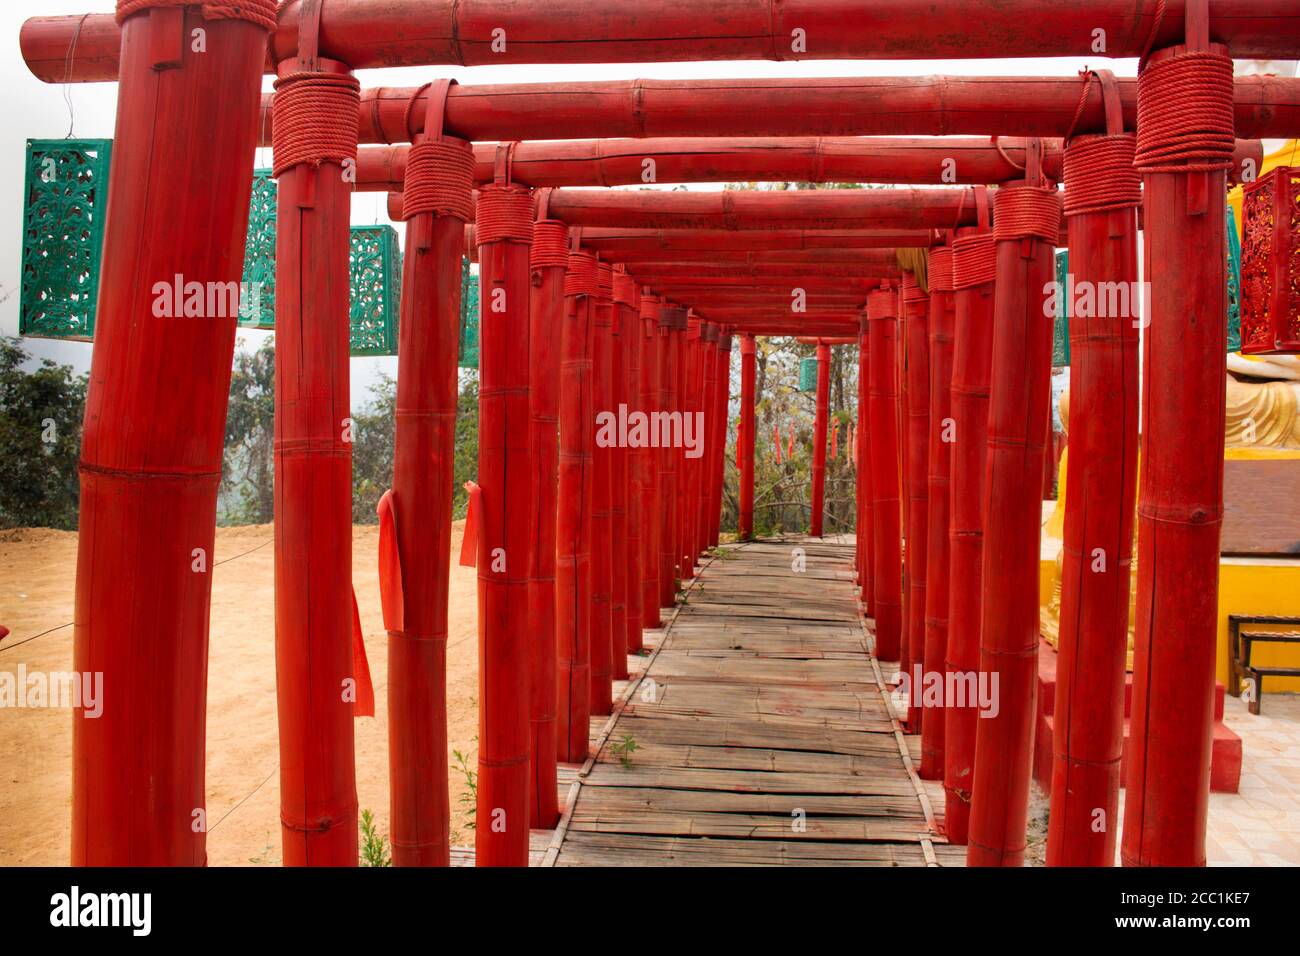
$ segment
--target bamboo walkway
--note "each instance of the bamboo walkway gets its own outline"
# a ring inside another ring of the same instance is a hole
[[[648,632],[649,655],[639,659],[611,718],[593,720],[593,760],[562,778],[564,817],[544,846],[534,842],[534,865],[582,866],[729,865],[962,865],[964,849],[948,847],[939,834],[928,793],[913,771],[908,745],[890,711],[879,666],[866,652],[866,635],[852,585],[852,544],[844,539],[793,539],[723,547],[707,564],[663,631]],[[805,552],[806,568],[799,574],[793,570],[797,547]],[[636,744],[625,762],[617,750],[630,741]]]

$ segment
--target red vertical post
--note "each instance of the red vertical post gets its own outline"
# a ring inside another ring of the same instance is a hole
[[[700,414],[697,418],[699,428],[697,437],[699,457],[695,462],[698,490],[695,517],[695,535],[693,549],[697,557],[702,557],[709,547],[709,511],[712,498],[712,464],[715,438],[715,418],[717,379],[717,343],[719,331],[717,323],[705,322],[701,330],[700,362],[702,371]]]
[[[984,535],[980,673],[986,676],[998,709],[981,715],[977,723],[976,754],[968,849],[968,865],[1018,866],[1023,863],[1036,704],[1039,627],[1038,581],[1042,475],[1050,400],[1050,379],[1053,325],[1045,310],[1046,295],[1054,278],[1053,246],[1059,234],[1061,201],[1055,189],[1038,186],[1039,173],[1031,156],[1027,185],[999,188],[996,199],[995,233],[997,263],[987,457],[983,507]]]
[[[903,273],[902,310],[906,340],[904,347],[906,458],[905,484],[906,494],[905,523],[905,639],[907,650],[903,657],[910,688],[908,718],[912,732],[921,732],[924,712],[920,705],[920,672],[924,663],[927,552],[929,420],[928,297],[910,273]]]
[[[678,535],[676,552],[680,579],[688,581],[694,578],[695,557],[693,550],[695,508],[698,490],[697,461],[687,456],[683,441],[674,450],[681,478],[678,499]],[[680,367],[682,374],[679,402],[682,422],[682,438],[699,407],[699,362],[702,327],[699,317],[692,312],[688,316],[687,330],[682,338]]]
[[[559,613],[557,566],[558,527],[559,433],[562,333],[566,321],[564,288],[568,254],[568,231],[564,223],[544,218],[545,192],[539,195],[538,219],[534,222],[530,266],[533,273],[530,294],[530,408],[533,454],[536,462],[534,496],[536,502],[531,552],[532,567],[529,592],[531,678],[530,683],[531,738],[530,823],[534,828],[553,829],[559,818],[557,786],[557,640]]]
[[[872,433],[870,422],[870,332],[867,314],[864,310],[860,318],[858,349],[858,373],[857,470],[856,493],[858,504],[858,519],[856,527],[860,593],[861,603],[868,613],[872,613],[873,583],[873,561],[874,555],[871,450]]]
[[[412,145],[405,178],[406,253],[403,262],[391,517],[394,542],[381,542],[380,569],[388,644],[388,691],[390,803],[390,838],[395,866],[446,866],[450,864],[447,740],[446,657],[458,351],[464,223],[472,217],[473,152],[468,142],[441,136],[444,85],[428,98],[434,110],[424,125],[428,135]],[[394,568],[385,559],[395,545],[398,561]],[[397,601],[401,611],[400,621],[387,612]]]
[[[753,335],[745,333],[740,342],[741,370],[740,421],[738,428],[738,441],[740,445],[740,471],[738,535],[742,541],[753,540],[754,518],[754,479],[756,344]]]
[[[1070,443],[1073,450],[1065,510],[1051,802],[1047,851],[1048,865],[1111,866],[1115,857],[1122,748],[1131,562],[1138,447],[1138,296],[1132,296],[1127,310],[1101,316],[1071,310]],[[1064,161],[1071,276],[1057,297],[1072,289],[1137,288],[1137,207],[1141,201],[1141,182],[1134,166],[1135,136],[1124,133],[1111,75],[1101,74],[1108,110],[1108,134],[1076,137],[1067,142]]]
[[[874,550],[872,611],[875,623],[876,657],[885,661],[899,660],[903,642],[902,592],[901,517],[899,468],[898,395],[897,374],[898,296],[885,283],[880,290],[870,292],[868,300],[868,318],[870,329],[871,482],[873,501],[872,513]]]
[[[588,755],[590,729],[591,607],[591,517],[594,491],[593,456],[595,410],[593,405],[592,330],[596,291],[596,258],[583,251],[570,254],[565,279],[565,315],[561,338],[560,425],[560,463],[558,493],[556,580],[557,602],[556,630],[557,740],[557,760],[581,764]]]
[[[610,566],[611,646],[610,671],[611,680],[626,680],[628,676],[627,660],[628,640],[627,590],[628,586],[627,569],[628,536],[627,523],[627,452],[623,438],[617,431],[620,414],[625,405],[624,384],[626,375],[625,352],[621,314],[627,308],[618,304],[614,296],[614,279],[611,273],[610,336],[610,388],[608,409],[614,417],[615,435],[608,449],[610,489]]]
[[[714,422],[715,443],[710,465],[711,483],[709,542],[715,548],[720,542],[722,495],[725,478],[726,447],[729,430],[729,415],[731,372],[732,337],[728,330],[722,330],[719,335],[717,362],[717,385],[715,393]]]
[[[352,702],[339,689],[355,678],[353,665],[351,563],[352,526],[351,423],[349,407],[349,245],[351,185],[347,170],[355,162],[356,142],[349,125],[359,112],[359,83],[340,65],[309,57],[280,64],[273,118],[274,165],[278,183],[277,236],[275,502],[276,646],[283,857],[285,865],[356,866],[358,837]],[[321,116],[338,116],[338,124],[322,124]]]
[[[92,364],[82,436],[74,659],[78,673],[103,673],[104,687],[121,690],[96,720],[74,712],[71,861],[76,866],[202,866],[206,861],[206,827],[195,825],[205,813],[205,728],[209,613],[217,499],[237,313],[202,320],[156,314],[154,284],[184,281],[239,283],[253,174],[247,160],[257,143],[256,119],[268,30],[275,28],[275,2],[261,0],[236,19],[205,20],[198,9],[139,8],[119,17],[122,39],[116,123]],[[188,37],[198,27],[209,31],[210,52],[192,53]]]
[[[828,420],[830,361],[830,346],[819,342],[816,348],[817,369],[813,447],[810,534],[814,537],[821,537],[823,533]]]
[[[1223,500],[1226,337],[1225,178],[1233,142],[1232,63],[1223,47],[1208,43],[1208,15],[1204,1],[1188,4],[1187,45],[1157,52],[1140,74],[1136,164],[1144,179],[1145,276],[1151,285],[1149,324],[1143,342],[1143,451],[1139,495],[1137,627],[1122,857],[1124,865],[1193,866],[1204,865],[1212,738],[1218,577]]]
[[[643,648],[642,630],[644,625],[642,567],[643,541],[645,530],[647,488],[642,465],[644,447],[634,447],[631,433],[627,445],[620,450],[624,460],[626,496],[626,522],[625,575],[627,653],[638,654]],[[617,322],[623,351],[623,372],[619,384],[619,403],[629,417],[639,404],[642,351],[642,333],[640,315],[640,292],[634,279],[620,269],[614,274],[614,296]]]
[[[643,628],[657,628],[661,626],[659,577],[660,499],[658,451],[652,440],[634,456],[634,467],[639,470],[644,489],[644,503],[642,537],[641,599]],[[640,297],[638,328],[641,339],[641,361],[638,393],[640,410],[649,416],[659,408],[659,319],[661,303],[659,297],[643,292]]]
[[[954,430],[951,457],[949,632],[945,669],[968,682],[978,676],[982,598],[983,533],[982,502],[986,460],[996,262],[994,236],[988,229],[986,192],[976,190],[982,229],[960,230],[953,244],[953,275],[955,314],[951,402]],[[954,845],[967,844],[974,772],[977,711],[975,701],[967,699],[945,709],[944,752],[945,831]]]
[[[929,397],[927,507],[926,597],[923,660],[926,682],[945,678],[950,592],[949,588],[950,450],[953,438],[951,415],[954,309],[952,286],[952,252],[944,246],[929,250],[927,275],[930,288],[929,319]],[[923,700],[921,777],[932,780],[942,779],[944,770],[945,697],[941,693],[937,704]]]
[[[533,489],[537,465],[531,454],[529,311],[531,291],[531,250],[534,219],[531,190],[509,182],[509,158],[498,155],[497,180],[480,188],[475,221],[479,249],[481,304],[480,336],[478,592],[479,596],[479,749],[475,841],[477,866],[526,866],[528,862],[530,804],[529,791],[531,744],[529,590],[530,586]]]
[[[678,492],[678,457],[670,447],[662,447],[658,450],[660,474],[659,487],[660,556],[659,561],[660,601],[661,607],[672,607],[676,600],[676,500]],[[669,415],[678,408],[678,334],[685,328],[686,310],[665,304],[660,309],[660,345],[659,349],[660,371],[660,410]]]
[[[612,269],[608,264],[598,262],[596,277],[597,296],[594,308],[593,333],[593,400],[596,417],[584,426],[596,431],[593,455],[592,544],[591,691],[591,714],[608,715],[612,712],[613,600],[613,527],[611,497],[613,448],[609,445],[609,437],[597,429],[597,422],[612,411],[616,417],[617,409],[611,408],[613,395],[613,330]]]

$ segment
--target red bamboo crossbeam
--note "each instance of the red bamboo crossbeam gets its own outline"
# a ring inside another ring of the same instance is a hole
[[[463,222],[469,207],[469,183],[464,176],[469,144],[444,138],[437,146],[422,147],[442,158],[437,164],[412,164],[412,186],[422,189],[429,179],[440,176],[455,184],[455,169],[461,169],[459,213],[451,206],[414,213],[406,222],[406,254],[403,263],[391,517],[394,542],[380,544],[381,584],[388,642],[388,678],[390,825],[393,861],[396,866],[447,866],[450,862],[450,815],[447,752],[446,655],[451,534],[452,470],[444,465],[454,460]],[[455,164],[456,146],[462,150],[460,167]],[[389,612],[393,606],[400,607],[400,620]],[[388,563],[395,547],[396,567]]]
[[[817,365],[813,446],[810,533],[812,537],[821,537],[823,533],[823,517],[825,494],[826,446],[827,441],[830,369],[830,345],[818,344],[816,357]]]
[[[591,600],[591,714],[608,715],[612,710],[612,657],[614,648],[613,581],[612,448],[597,437],[593,449],[593,489],[591,520],[592,585]],[[613,327],[612,268],[604,263],[597,263],[597,293],[594,308],[593,335],[593,400],[594,416],[613,410]],[[594,418],[583,424],[584,428],[595,429]]]
[[[583,239],[594,250],[612,260],[623,262],[689,259],[693,261],[739,261],[751,263],[854,261],[876,261],[875,250],[889,250],[901,246],[927,246],[932,234],[927,230],[797,230],[650,229],[584,228]]]
[[[1038,674],[1039,609],[1038,589],[1042,478],[1049,414],[1053,327],[1045,318],[1046,291],[1054,276],[1053,243],[1059,229],[1059,193],[1036,185],[1031,165],[1028,185],[998,190],[996,204],[996,287],[986,473],[990,481],[984,491],[983,601],[980,634],[980,671],[996,689],[997,709],[981,715],[977,723],[976,751],[967,861],[969,865],[1021,866],[1024,858]]]
[[[741,368],[740,418],[737,438],[740,462],[738,536],[743,542],[753,539],[755,418],[756,344],[753,335],[744,334],[740,342]]]
[[[257,101],[266,30],[243,20],[206,21],[195,8],[129,17],[120,31],[126,43],[117,100],[115,157],[106,189],[113,208],[152,212],[108,217],[80,460],[80,502],[73,660],[79,674],[101,674],[112,701],[95,720],[73,711],[71,861],[76,866],[202,866],[206,863],[205,788],[205,730],[208,636],[216,509],[237,316],[161,317],[153,310],[155,282],[179,276],[192,281],[234,283],[240,280],[252,171],[245,158],[257,139],[254,122],[242,119]],[[181,38],[202,25],[215,45],[207,54],[192,54]],[[181,61],[165,71],[155,70],[156,51],[170,45]],[[228,108],[235,114],[220,126],[211,119]],[[202,196],[202,228],[195,225]]]
[[[638,654],[643,648],[642,630],[644,625],[642,560],[646,518],[646,480],[642,466],[643,456],[639,448],[619,449],[624,460],[626,515],[625,580],[627,654]],[[646,410],[639,404],[643,339],[640,315],[640,291],[635,282],[623,271],[615,271],[615,315],[623,351],[619,403],[632,409]],[[627,669],[625,653],[623,671]]]
[[[929,337],[929,402],[927,502],[926,600],[922,662],[926,681],[945,676],[950,593],[949,582],[950,485],[951,447],[954,437],[951,419],[954,307],[952,285],[951,250],[943,246],[929,252],[927,275],[930,288]],[[945,702],[941,695],[937,704],[923,698],[921,778],[938,781],[943,778]]]
[[[982,602],[983,526],[982,504],[985,473],[993,332],[994,283],[993,236],[985,227],[959,232],[954,244],[954,329],[951,403],[954,432],[951,455],[949,634],[944,671],[967,678],[979,671],[979,638]],[[967,844],[974,769],[977,711],[974,701],[953,701],[944,711],[944,755],[945,831],[954,845]]]
[[[561,336],[560,433],[557,528],[556,590],[557,759],[578,764],[587,758],[590,726],[591,590],[591,516],[594,491],[593,456],[595,411],[593,405],[593,324],[596,289],[596,261],[592,255],[580,252],[569,256],[565,286],[565,318]]]
[[[656,280],[665,281],[679,279],[698,284],[710,279],[745,278],[756,284],[780,283],[791,289],[799,287],[798,280],[834,277],[849,279],[878,279],[897,278],[900,270],[893,255],[877,259],[846,262],[804,263],[799,262],[755,264],[697,261],[629,264],[629,269],[644,285]]]
[[[928,459],[930,434],[929,407],[929,299],[910,273],[904,273],[902,292],[905,397],[904,426],[906,430],[905,513],[905,649],[902,660],[912,693],[908,700],[908,722],[913,732],[922,730],[925,714],[919,704],[917,670],[924,662],[928,528]]]
[[[782,280],[781,276],[768,276],[731,273],[725,275],[721,269],[705,269],[718,274],[702,276],[698,274],[675,274],[678,270],[674,268],[671,275],[651,270],[644,272],[638,270],[637,275],[653,277],[662,285],[675,290],[700,293],[712,290],[718,292],[771,292],[790,298],[792,292],[799,290],[829,293],[867,292],[879,286],[879,279],[856,276],[831,276],[792,272]]]
[[[903,636],[900,480],[899,475],[899,409],[897,378],[898,295],[886,288],[870,294],[868,301],[870,345],[870,452],[874,560],[872,577],[874,592],[871,605],[875,626],[875,653],[882,661],[900,660]]]
[[[1071,362],[1069,417],[1070,469],[1063,542],[1052,783],[1047,853],[1048,865],[1114,865],[1121,767],[1138,434],[1139,324],[1134,297],[1132,314],[1100,316],[1077,314],[1070,316]],[[1136,207],[1140,201],[1140,177],[1132,167],[1136,138],[1114,130],[1106,135],[1079,137],[1071,142],[1066,191],[1072,287],[1096,289],[1113,282],[1127,289],[1138,288]]]
[[[658,450],[650,447],[637,450],[634,456],[634,469],[640,473],[644,491],[644,501],[642,537],[642,628],[657,628],[661,626],[659,578],[660,520],[660,471]],[[660,349],[659,320],[661,300],[646,290],[640,294],[639,329],[641,340],[641,361],[638,396],[641,410],[650,414],[660,409]]]
[[[800,0],[773,6],[748,0],[713,0],[687,8],[671,5],[643,10],[607,10],[596,17],[588,0],[554,0],[541,7],[496,0],[466,5],[450,0],[391,0],[381,5],[363,0],[334,0],[319,12],[321,53],[360,69],[403,66],[827,59],[902,59],[1082,56],[1095,54],[1095,30],[1105,31],[1108,57],[1136,57],[1149,48],[1177,42],[1185,3],[1173,0],[1158,20],[1155,7],[1118,0],[1061,0],[1047,17],[1033,0],[891,0],[864,10],[825,0]],[[26,21],[19,40],[31,72],[48,82],[109,80],[117,77],[122,36],[110,13],[37,18]],[[1293,38],[1300,33],[1300,14],[1288,0],[1223,0],[1215,4],[1209,27],[1216,40],[1230,45],[1238,57],[1284,59],[1294,54]],[[295,54],[300,42],[301,2],[282,5],[264,66],[271,73],[275,62]],[[963,29],[934,30],[934,23],[963,24]],[[79,54],[71,63],[66,54],[75,38]]]

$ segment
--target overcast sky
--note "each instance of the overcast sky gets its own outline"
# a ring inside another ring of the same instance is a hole
[[[25,68],[18,45],[19,26],[28,16],[112,12],[114,0],[6,0],[0,7],[0,83],[4,92],[0,107],[0,283],[0,335],[17,335],[18,320],[25,140],[29,138],[111,138],[114,130],[116,83],[49,85],[36,80]],[[700,63],[413,68],[358,71],[362,86],[415,86],[438,77],[453,77],[464,84],[475,84],[647,78],[668,79],[727,77],[897,76],[934,74],[1075,76],[1084,66],[1112,68],[1119,76],[1136,76],[1136,59],[1077,58],[919,61],[810,61],[775,63],[763,61]],[[72,364],[82,371],[89,369],[90,344],[29,339],[25,345],[32,353]],[[396,358],[359,358],[351,361],[353,405],[359,407],[380,369],[395,376]],[[382,193],[360,193],[352,201],[353,224],[389,223]],[[261,341],[262,333],[242,331],[246,347]],[[268,155],[258,155],[255,165],[270,166]],[[270,77],[264,80],[265,89],[270,90]]]

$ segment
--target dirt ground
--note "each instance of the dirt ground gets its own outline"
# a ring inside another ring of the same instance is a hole
[[[211,824],[207,844],[209,865],[279,865],[280,859],[278,760],[274,658],[273,528],[269,525],[217,529],[211,620],[207,738],[207,814]],[[0,866],[64,865],[69,862],[71,712],[52,708],[4,708],[0,710]],[[73,597],[77,534],[40,529],[0,532],[0,623],[12,632],[0,642],[0,670],[71,671]],[[372,811],[383,836],[388,834],[387,687],[387,643],[380,612],[377,565],[378,527],[354,528],[353,576],[376,697],[376,717],[356,721],[356,765],[359,806]],[[459,750],[472,768],[477,758],[477,664],[475,571],[457,565],[464,522],[456,522],[452,530],[448,659],[449,750]],[[467,828],[467,782],[450,751],[453,843],[472,844],[473,832]]]

